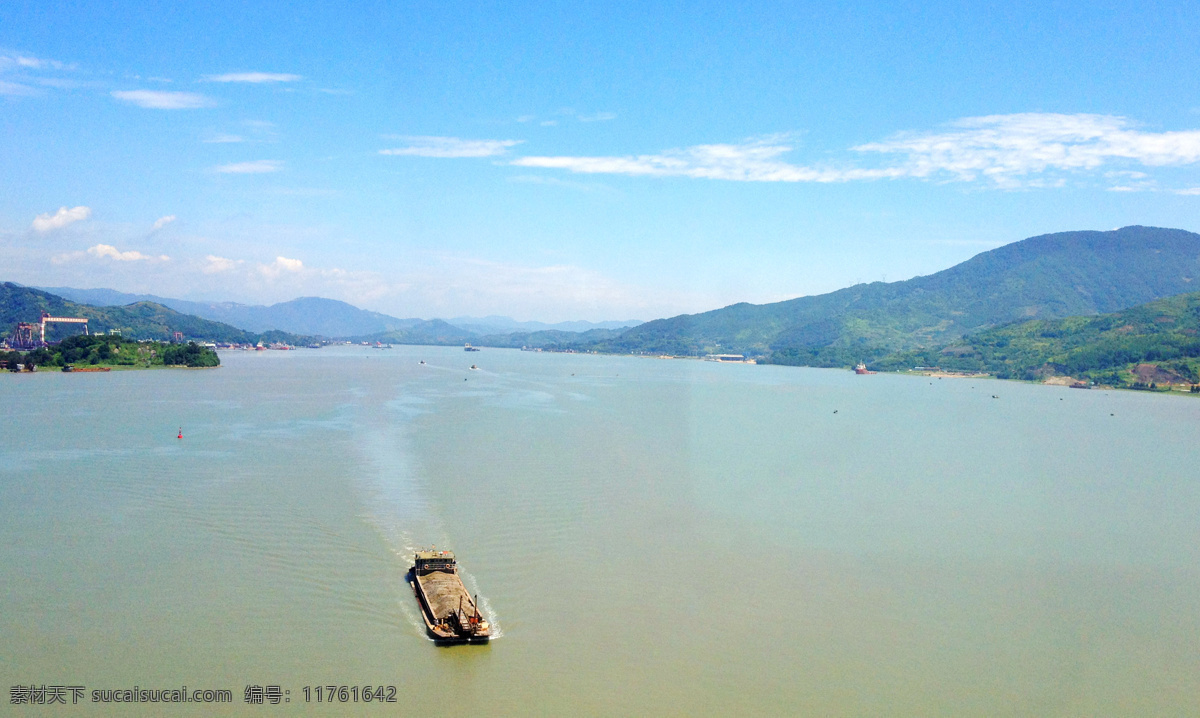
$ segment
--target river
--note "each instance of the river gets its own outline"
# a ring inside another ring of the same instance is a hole
[[[65,715],[70,706],[11,706],[13,686],[84,686],[88,714],[203,715],[839,715],[944,716],[1193,715],[1200,698],[1200,406],[1194,397],[1048,387],[980,379],[946,379],[692,361],[425,347],[223,352],[221,369],[0,376],[6,418],[0,442],[0,664],[6,710],[18,715]],[[415,548],[453,549],[499,636],[487,646],[438,647],[426,639],[405,574]],[[92,689],[181,687],[230,690],[230,705],[90,704]],[[315,686],[395,686],[397,704],[316,702]],[[246,704],[246,686],[279,686],[280,706]]]

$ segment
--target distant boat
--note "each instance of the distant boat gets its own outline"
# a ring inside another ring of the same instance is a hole
[[[419,363],[420,365],[424,365],[427,363],[423,360],[420,360]]]
[[[854,369],[855,373],[860,375],[875,374],[876,372],[868,370],[865,363],[859,362]]]
[[[472,370],[478,370],[479,368],[477,365],[473,364],[472,364],[470,368]]]
[[[469,352],[477,352],[481,350],[477,347],[473,347],[470,343],[466,343],[464,347],[464,351]]]

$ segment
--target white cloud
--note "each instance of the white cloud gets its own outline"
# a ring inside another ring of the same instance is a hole
[[[129,251],[121,252],[111,245],[103,244],[98,244],[87,249],[87,253],[98,258],[110,258],[117,261],[168,261],[169,257],[165,255],[155,256],[146,255],[136,251]]]
[[[68,69],[68,66],[61,62],[26,56],[18,56],[15,61],[19,66],[32,69]]]
[[[205,259],[205,263],[202,267],[202,271],[206,274],[212,274],[228,272],[239,266],[243,262],[240,260],[234,260],[213,255],[207,255]]]
[[[422,136],[404,136],[399,138],[404,140],[409,144],[405,147],[379,150],[379,154],[446,158],[475,158],[502,155],[511,147],[523,143],[519,140],[469,140],[452,137]]]
[[[1137,130],[1129,119],[1116,116],[1081,114],[1024,113],[967,118],[951,123],[945,131],[930,133],[904,133],[885,141],[860,145],[853,150],[899,156],[906,176],[925,178],[946,175],[959,181],[970,181],[983,177],[1003,187],[1022,184],[1021,178],[1046,172],[1095,170],[1110,162],[1131,161],[1147,167],[1190,164],[1200,161],[1200,131],[1148,132]]]
[[[245,162],[228,164],[216,167],[214,171],[227,174],[255,174],[270,173],[280,171],[284,165],[281,161],[273,160],[258,160]]]
[[[863,167],[847,161],[838,166],[813,167],[785,162],[781,156],[794,150],[788,134],[746,140],[740,143],[700,145],[653,154],[616,156],[528,156],[511,161],[516,166],[561,169],[576,173],[687,177],[741,181],[786,182],[840,182],[897,178],[944,179],[967,182],[983,179],[1001,187],[1056,187],[1065,185],[1064,173],[1096,171],[1108,164],[1135,163],[1147,168],[1200,163],[1200,130],[1149,132],[1138,130],[1130,120],[1123,117],[1085,114],[1024,113],[960,119],[938,132],[901,133],[887,140],[851,147],[860,156],[894,157],[897,161],[882,167]],[[1144,172],[1129,172],[1124,176],[1146,178]]]
[[[269,264],[259,264],[258,271],[265,276],[272,279],[286,273],[300,273],[305,269],[301,260],[278,256],[274,262]]]
[[[59,61],[17,54],[0,55],[0,70],[14,67],[25,70],[75,70],[77,65],[64,63]]]
[[[778,158],[793,149],[786,134],[748,140],[739,144],[716,144],[669,150],[658,154],[609,157],[534,156],[518,158],[511,163],[518,166],[565,169],[575,173],[665,177],[673,176],[740,181],[787,182],[834,182],[902,176],[902,171],[895,169],[842,169],[805,167],[784,162]]]
[[[198,93],[165,91],[139,90],[131,91],[114,91],[110,93],[116,99],[149,109],[164,109],[168,110],[187,109],[195,109],[213,106],[214,102],[206,96]]]
[[[154,231],[160,230],[177,219],[176,215],[168,215],[159,218],[154,223],[152,229]]]
[[[5,81],[0,80],[0,95],[11,96],[34,96],[39,94],[38,90],[23,84]]]
[[[251,83],[256,84],[282,82],[294,82],[303,79],[300,75],[281,73],[249,72],[240,72],[205,76],[204,80],[209,82],[228,83]]]
[[[1200,195],[1200,187],[1192,187],[1194,188],[1189,188],[1177,190],[1172,191],[1174,194],[1188,196],[1196,196]]]
[[[609,121],[616,118],[618,114],[611,112],[598,112],[590,115],[579,115],[578,120],[582,122],[596,122]]]
[[[36,216],[31,225],[32,229],[40,233],[47,232],[65,227],[75,222],[85,220],[91,216],[92,210],[85,206],[79,206],[69,209],[63,205],[54,214],[46,213]]]
[[[243,136],[230,134],[218,134],[204,140],[205,143],[241,143],[246,141]]]

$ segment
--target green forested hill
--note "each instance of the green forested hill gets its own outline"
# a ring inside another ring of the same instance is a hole
[[[1200,291],[1152,302],[1119,312],[1098,316],[1022,322],[973,334],[943,348],[893,354],[875,363],[876,367],[886,370],[905,369],[915,366],[937,366],[943,369],[990,372],[1001,378],[1034,379],[1057,375],[1085,378],[1116,386],[1140,381],[1130,370],[1134,364],[1153,364],[1157,368],[1151,373],[1162,381],[1200,382]]]
[[[43,310],[58,316],[86,317],[89,321],[89,331],[96,333],[119,329],[124,337],[135,339],[169,340],[176,331],[181,332],[186,339],[238,343],[252,343],[258,341],[259,336],[228,325],[181,313],[151,302],[141,302],[121,307],[96,307],[75,303],[46,292],[6,282],[0,284],[0,334],[7,336],[17,322],[37,322]],[[47,339],[52,341],[80,332],[76,325],[49,324],[47,328]],[[291,335],[292,340],[302,339]]]
[[[1200,235],[1182,230],[1134,226],[1106,232],[1086,231],[1041,235],[986,252],[942,272],[901,282],[862,284],[827,294],[764,305],[739,304],[706,313],[651,321],[595,346],[602,351],[695,354],[718,352],[766,355],[770,362],[824,366],[851,364],[860,359],[875,359],[896,351],[942,345],[969,333],[1027,318],[1055,318],[1111,312],[1200,287]]]

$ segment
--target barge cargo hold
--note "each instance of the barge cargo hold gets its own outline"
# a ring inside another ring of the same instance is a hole
[[[410,571],[410,583],[416,596],[429,636],[439,643],[478,643],[487,642],[491,636],[490,624],[481,616],[476,600],[466,590],[458,574],[456,561],[452,551],[419,551],[414,555],[415,562]]]

